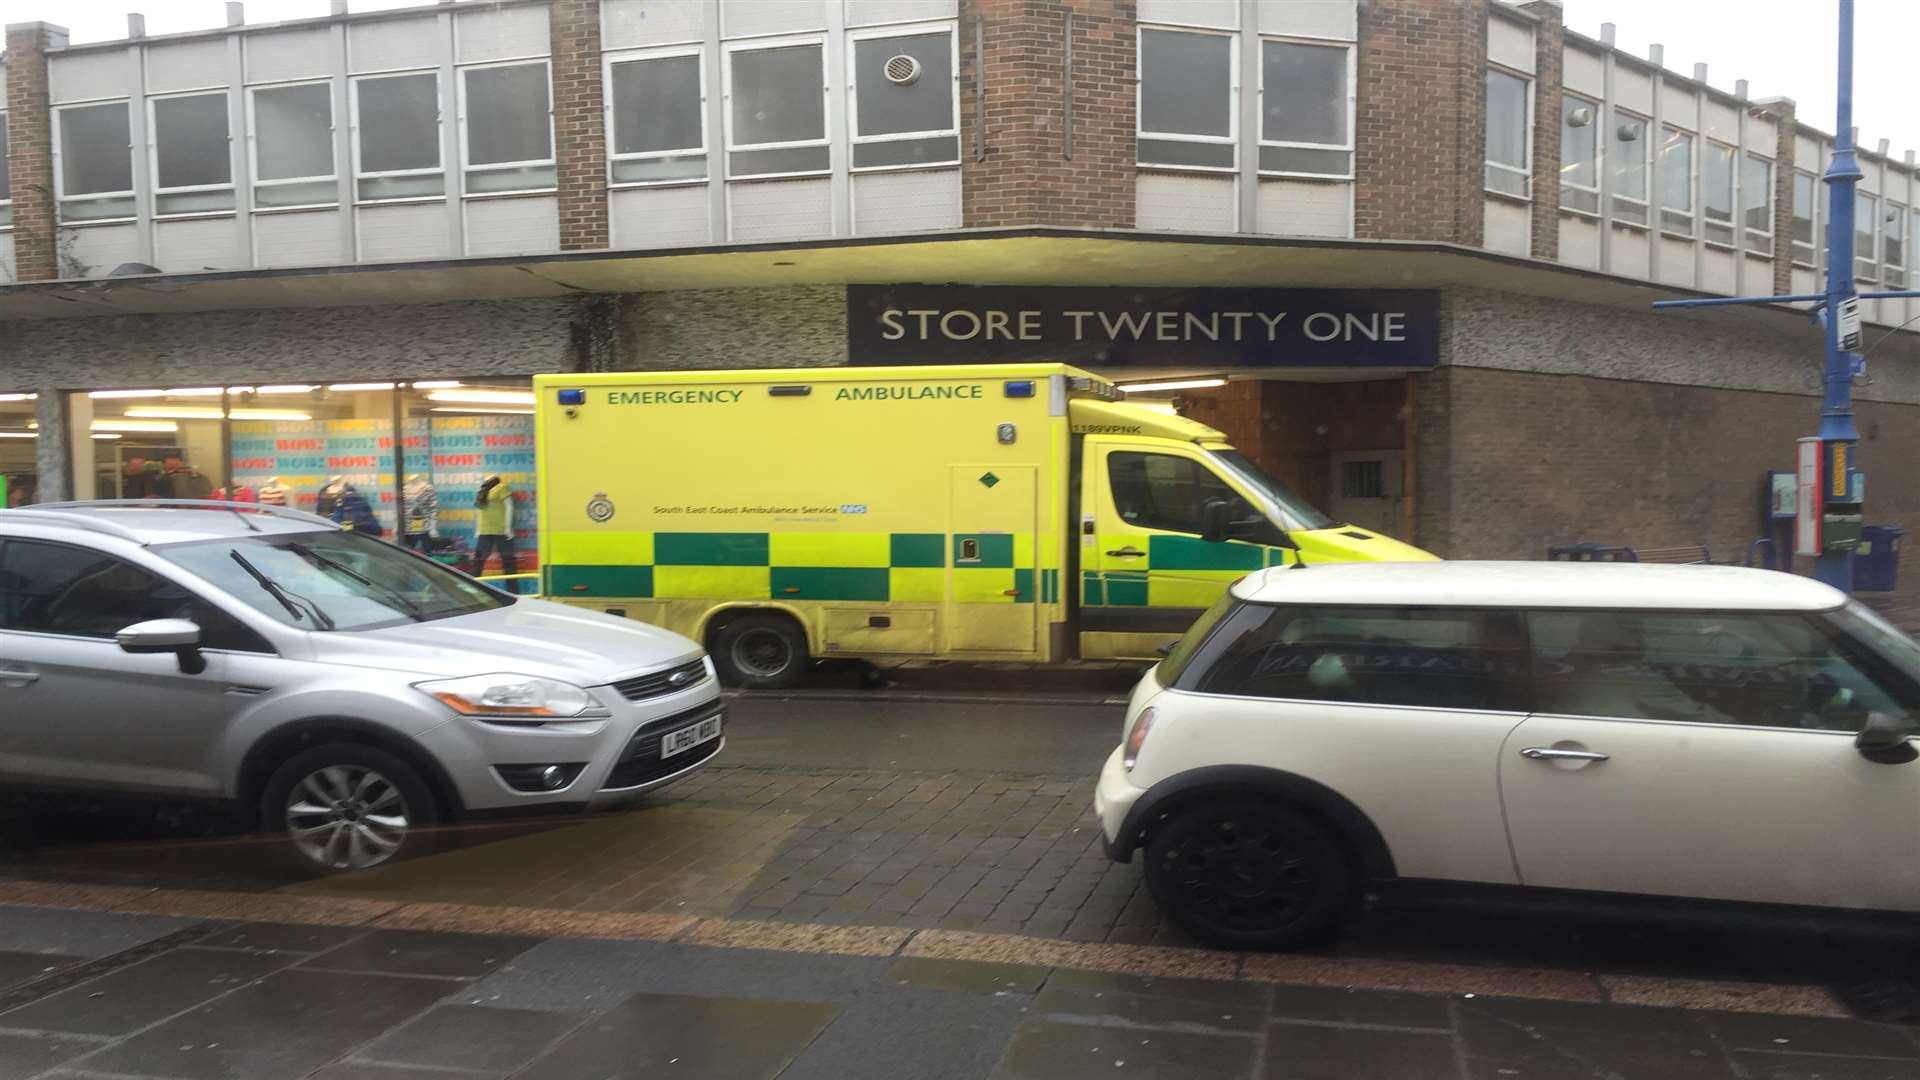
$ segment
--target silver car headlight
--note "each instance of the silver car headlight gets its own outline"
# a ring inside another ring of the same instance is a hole
[[[517,717],[562,718],[577,716],[589,708],[593,700],[584,689],[566,682],[539,677],[502,673],[416,683],[416,687],[462,715],[478,717]]]

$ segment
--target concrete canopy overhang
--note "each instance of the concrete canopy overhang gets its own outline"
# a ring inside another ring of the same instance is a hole
[[[19,283],[0,288],[0,320],[179,314],[202,311],[503,300],[679,290],[907,282],[996,285],[1051,284],[1184,287],[1473,288],[1595,305],[1646,316],[1652,300],[1710,295],[1551,263],[1449,244],[1228,236],[1111,230],[1016,228],[775,244],[747,244],[284,269],[153,274],[94,280]],[[1789,307],[1706,308],[1660,316],[1792,331],[1807,328],[1807,315]]]

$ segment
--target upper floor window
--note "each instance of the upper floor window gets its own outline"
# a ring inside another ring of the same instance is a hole
[[[1817,256],[1814,241],[1817,210],[1817,180],[1811,173],[1796,171],[1793,178],[1792,239],[1792,259],[1796,263],[1808,266],[1816,266]]]
[[[10,182],[9,149],[7,126],[7,112],[0,109],[0,228],[10,227],[12,223],[12,195]]]
[[[135,215],[132,169],[132,152],[128,103],[118,101],[57,108],[55,130],[60,219],[66,222],[130,219]]]
[[[1920,243],[1920,207],[1913,207],[1908,213],[1910,224],[1909,236]]]
[[[1599,119],[1601,111],[1597,103],[1573,94],[1565,94],[1562,105],[1561,159],[1561,208],[1592,214],[1599,211]]]
[[[1200,169],[1231,170],[1236,166],[1235,93],[1237,65],[1233,34],[1142,28],[1139,33],[1139,93],[1137,119],[1137,160],[1140,165]]]
[[[1899,289],[1905,287],[1904,263],[1905,229],[1908,215],[1906,206],[1889,202],[1881,216],[1882,228],[1882,253],[1884,265],[1883,282],[1891,288]]]
[[[161,216],[231,211],[234,207],[229,132],[228,93],[223,91],[150,99],[149,104],[152,129],[154,180],[154,214]]]
[[[609,64],[607,86],[610,119],[611,179],[616,184],[702,181],[708,177],[703,62],[699,50],[691,49],[616,60]]]
[[[254,87],[250,92],[250,115],[255,208],[335,205],[338,201],[333,132],[333,89],[330,81]]]
[[[1692,237],[1694,232],[1693,171],[1693,134],[1666,126],[1663,130],[1659,160],[1661,195],[1661,226],[1663,230],[1682,237]]]
[[[446,189],[441,152],[439,86],[437,73],[427,72],[411,74],[364,76],[353,82],[357,199],[364,201],[444,197]]]
[[[852,111],[851,166],[855,169],[903,168],[956,163],[960,160],[959,120],[954,35],[948,28],[925,32],[890,30],[879,36],[855,36],[852,41]]]
[[[1486,155],[1485,186],[1488,191],[1524,198],[1530,195],[1530,125],[1531,85],[1529,80],[1498,69],[1488,68],[1486,75]]]
[[[1351,47],[1269,39],[1261,41],[1260,87],[1261,123],[1258,167],[1262,173],[1352,177],[1353,134],[1351,100]]]
[[[1734,239],[1733,224],[1735,169],[1735,148],[1709,140],[1704,147],[1701,175],[1701,198],[1705,237],[1709,242],[1731,245]]]
[[[1611,212],[1614,222],[1645,227],[1649,221],[1648,192],[1648,120],[1616,108],[1612,113],[1606,150],[1607,166],[1611,174]]]
[[[1856,234],[1855,242],[1856,274],[1859,278],[1877,279],[1877,265],[1878,261],[1877,242],[1880,232],[1878,217],[1879,204],[1876,196],[1856,190],[1855,226]]]
[[[727,122],[729,175],[735,177],[811,174],[828,171],[830,158],[826,114],[826,85],[823,44],[818,41],[782,42],[733,47],[726,53],[728,96]]]
[[[549,190],[556,186],[547,62],[538,61],[464,68],[462,72],[461,132],[465,158],[464,189],[469,194]]]
[[[1749,154],[1742,159],[1741,186],[1741,208],[1748,247],[1757,253],[1771,255],[1773,248],[1773,163],[1769,159]]]

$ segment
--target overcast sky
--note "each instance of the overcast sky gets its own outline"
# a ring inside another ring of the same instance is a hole
[[[1695,62],[1707,62],[1711,84],[1731,91],[1735,79],[1747,78],[1754,97],[1786,96],[1796,100],[1801,120],[1827,132],[1834,127],[1835,0],[1565,0],[1567,27],[1596,38],[1602,21],[1617,24],[1619,46],[1642,56],[1653,41],[1665,45],[1667,67],[1689,75]],[[1915,85],[1910,72],[1912,42],[1920,39],[1920,0],[1857,0],[1856,119],[1865,146],[1889,138],[1896,158],[1906,149],[1920,150],[1920,110],[1911,106]],[[222,26],[225,16],[224,0],[0,0],[0,17],[7,23],[42,19],[68,27],[75,43],[124,37],[126,11],[142,11],[151,35]],[[328,0],[247,0],[248,22],[267,22],[323,15],[329,10]],[[420,0],[350,0],[354,11],[416,6]]]

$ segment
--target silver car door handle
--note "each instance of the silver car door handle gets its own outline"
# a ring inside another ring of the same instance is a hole
[[[29,671],[21,671],[0,669],[0,683],[27,684],[37,682],[40,678],[40,674]]]
[[[1608,760],[1610,756],[1605,753],[1591,751],[1563,749],[1548,747],[1528,747],[1520,750],[1521,756],[1536,760],[1561,759],[1600,762]]]

